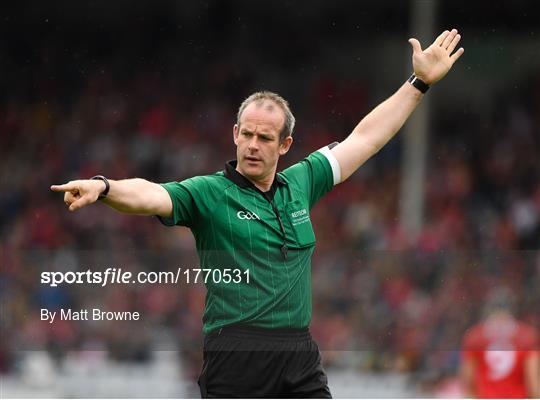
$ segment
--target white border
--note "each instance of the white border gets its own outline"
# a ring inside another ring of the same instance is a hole
[[[333,178],[333,182],[334,186],[340,183],[341,183],[341,168],[338,161],[332,153],[330,148],[327,146],[324,147],[318,150],[320,152],[326,157],[330,164],[332,171]]]

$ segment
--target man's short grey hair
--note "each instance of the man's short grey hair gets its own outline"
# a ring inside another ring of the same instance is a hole
[[[295,125],[295,118],[290,110],[288,102],[278,94],[268,91],[260,91],[252,94],[243,101],[239,108],[237,116],[237,125],[240,126],[240,122],[241,116],[247,106],[253,102],[257,102],[257,105],[262,105],[265,100],[270,100],[279,106],[282,110],[284,114],[284,124],[281,130],[279,140],[282,141],[289,136],[291,136]]]

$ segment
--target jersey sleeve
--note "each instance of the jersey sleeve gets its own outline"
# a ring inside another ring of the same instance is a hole
[[[172,202],[173,210],[172,215],[170,218],[157,216],[160,222],[167,226],[173,226],[178,225],[192,228],[196,219],[197,211],[196,202],[194,198],[194,191],[196,189],[189,179],[181,182],[171,182],[161,184],[168,192]]]
[[[332,144],[316,151],[300,162],[293,165],[282,172],[281,175],[287,180],[293,183],[308,195],[310,208],[314,206],[319,199],[341,181],[341,175],[339,163],[330,151]]]

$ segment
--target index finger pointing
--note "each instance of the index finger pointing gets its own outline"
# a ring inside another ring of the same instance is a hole
[[[53,191],[58,192],[62,192],[69,191],[77,188],[76,187],[75,185],[71,183],[66,183],[68,184],[56,185],[51,185],[50,188]]]

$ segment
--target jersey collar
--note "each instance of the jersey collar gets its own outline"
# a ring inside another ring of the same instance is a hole
[[[269,191],[265,193],[259,189],[248,179],[236,170],[237,160],[229,160],[225,165],[224,176],[230,180],[238,186],[242,188],[252,188],[266,197],[268,194],[270,198],[273,198],[275,192],[278,186],[286,185],[286,182],[280,175],[276,174],[273,182]]]

